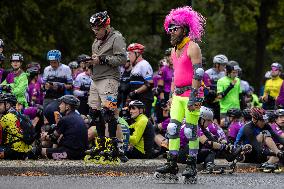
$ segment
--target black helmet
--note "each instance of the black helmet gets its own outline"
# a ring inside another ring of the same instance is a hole
[[[105,12],[99,12],[91,16],[90,21],[91,28],[92,27],[100,27],[105,26],[110,24],[110,19],[107,13],[107,11],[103,11]]]
[[[15,97],[16,96],[10,93],[7,93],[3,95],[6,96],[3,98],[6,98],[6,102],[10,103],[12,106],[15,106],[17,102],[17,98]]]
[[[279,108],[280,111],[276,110],[277,111],[271,110],[266,110],[266,113],[265,113],[267,117],[269,122],[275,122],[276,118],[282,113],[283,113],[284,113],[284,112],[282,112],[281,113],[281,108],[280,110]],[[283,111],[284,111],[283,108],[282,111]]]
[[[0,61],[4,61],[5,59],[5,57],[3,53],[0,53]]]
[[[129,108],[134,107],[140,108],[144,108],[144,104],[140,101],[138,100],[134,100],[129,103]]]
[[[240,109],[234,108],[232,108],[227,111],[227,116],[236,118],[240,118],[242,115],[242,111]]]
[[[82,54],[77,57],[77,62],[79,63],[91,60],[92,58],[88,55],[84,54]]]
[[[76,109],[80,106],[80,100],[73,95],[65,95],[59,98],[59,100],[60,103],[63,102],[72,106]]]
[[[7,98],[6,98],[5,94],[1,93],[0,96],[0,103],[7,102]]]
[[[72,61],[67,65],[71,68],[69,69],[77,69],[78,67],[78,62],[76,61]]]
[[[24,60],[24,58],[22,54],[18,53],[13,53],[15,54],[12,54],[10,59],[11,63],[13,61],[18,61],[23,62]]]
[[[243,110],[242,115],[243,116],[245,120],[251,120],[252,119],[251,112],[249,108],[247,108]]]

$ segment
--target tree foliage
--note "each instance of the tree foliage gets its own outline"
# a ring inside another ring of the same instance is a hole
[[[81,53],[91,54],[91,45],[93,41],[93,34],[89,27],[89,17],[97,11],[107,10],[111,18],[111,25],[123,34],[128,44],[132,42],[139,42],[146,45],[146,51],[145,56],[155,68],[160,58],[162,58],[164,50],[170,46],[168,37],[164,31],[163,26],[163,22],[166,15],[171,9],[180,6],[189,5],[191,1],[182,0],[178,1],[164,0],[151,0],[147,1],[131,0],[110,0],[106,1],[100,0],[93,1],[89,0],[83,0],[79,1],[73,0],[2,0],[0,3],[0,38],[4,39],[6,45],[4,53],[7,56],[14,52],[20,52],[24,54],[26,61],[39,61],[46,66],[47,63],[45,59],[47,50],[54,49],[58,49],[62,51],[63,57],[63,62],[66,63],[76,58]],[[284,6],[284,0],[206,0],[200,1],[194,0],[192,3],[193,8],[201,13],[207,18],[206,31],[203,40],[200,44],[203,54],[207,59],[209,68],[212,61],[212,57],[219,53],[227,55],[229,59],[238,61],[243,69],[245,78],[258,87],[261,81],[260,77],[273,61],[277,61],[282,62],[283,60]]]

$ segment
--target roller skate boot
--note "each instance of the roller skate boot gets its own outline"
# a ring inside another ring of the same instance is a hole
[[[169,153],[168,152],[167,162],[162,166],[156,169],[154,176],[157,180],[166,181],[171,181],[178,182],[179,178],[178,178],[177,174],[179,170],[177,163],[177,155],[176,155]]]
[[[196,157],[188,157],[186,162],[187,164],[186,168],[182,174],[182,180],[184,184],[196,184],[197,182],[197,174],[196,161],[197,161]]]
[[[278,173],[282,172],[282,171],[281,167],[277,164],[269,163],[268,162],[264,168],[263,167],[263,172],[266,173]]]
[[[100,164],[100,163],[102,159],[101,153],[102,155],[102,153],[105,149],[105,138],[103,137],[97,137],[95,140],[95,146],[89,150],[85,151],[86,155],[84,158],[85,163],[91,163]]]

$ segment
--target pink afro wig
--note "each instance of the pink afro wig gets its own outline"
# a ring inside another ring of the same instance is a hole
[[[202,35],[204,31],[205,19],[202,15],[195,11],[190,7],[188,6],[184,6],[186,7],[175,8],[177,9],[172,9],[170,13],[166,16],[164,23],[164,27],[167,33],[168,31],[169,33],[168,29],[171,24],[188,27],[189,31],[189,36],[192,40],[196,40],[200,41]]]

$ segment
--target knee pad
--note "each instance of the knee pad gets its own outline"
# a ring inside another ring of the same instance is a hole
[[[267,130],[263,130],[262,133],[264,137],[264,138],[269,137],[271,137],[271,133]]]
[[[193,141],[197,139],[197,125],[194,125],[186,123],[186,125],[184,129],[184,133],[187,139],[189,139],[189,141]]]
[[[178,138],[179,136],[180,124],[176,122],[178,121],[174,121],[170,120],[172,121],[168,124],[167,128],[167,132],[168,138],[174,139],[172,138]]]

